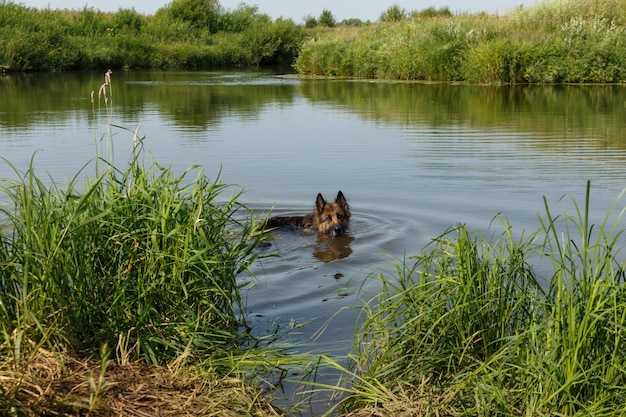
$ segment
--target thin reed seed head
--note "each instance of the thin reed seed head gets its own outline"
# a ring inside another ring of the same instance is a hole
[[[101,96],[102,97],[104,97],[105,104],[106,103],[108,103],[108,98],[106,92],[106,88],[107,84],[105,83],[106,84],[102,84],[99,90],[98,96],[100,101]]]
[[[111,83],[111,76],[112,70],[109,69],[105,74],[105,84],[110,85]]]

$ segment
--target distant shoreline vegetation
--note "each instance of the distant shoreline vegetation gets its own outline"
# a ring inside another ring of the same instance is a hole
[[[408,12],[395,5],[382,12],[376,24],[351,18],[337,23],[331,11],[323,10],[319,17],[305,16],[301,25],[282,17],[275,20],[244,3],[234,10],[225,10],[217,0],[175,0],[152,15],[143,15],[132,9],[120,9],[112,14],[86,7],[81,10],[41,10],[2,0],[0,4],[0,68],[3,72],[52,71],[121,68],[176,69],[278,65],[292,66],[302,75],[482,83],[620,83],[626,81],[626,0],[612,0],[588,3],[569,0],[552,0],[516,9],[506,15],[474,14],[453,14],[446,8]]]
[[[300,74],[328,76],[434,81],[455,81],[475,83],[623,83],[626,79],[626,0],[611,0],[600,2],[577,2],[569,0],[552,0],[529,7],[521,7],[504,16],[481,14],[448,15],[444,13],[416,13],[409,15],[403,10],[390,9],[388,15],[393,17],[382,23],[354,28],[343,27],[319,33],[315,38],[307,40],[299,53],[295,66]]]
[[[0,67],[3,72],[81,70],[90,69],[128,68],[189,69],[223,66],[274,65],[292,64],[305,37],[302,29],[291,20],[271,19],[268,15],[259,13],[256,7],[243,4],[233,11],[225,11],[216,0],[175,0],[152,15],[143,15],[132,9],[120,9],[114,13],[107,13],[88,7],[78,10],[35,9],[4,0],[0,0]]]

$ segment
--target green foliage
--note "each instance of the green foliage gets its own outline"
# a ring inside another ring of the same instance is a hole
[[[91,7],[84,7],[82,10],[76,13],[72,14],[68,20],[72,30],[72,36],[98,37],[107,34],[111,34],[114,24],[113,20],[104,13]]]
[[[295,68],[300,72],[309,74],[333,76],[343,75],[350,76],[353,74],[353,65],[346,67],[346,62],[348,47],[342,43],[337,43],[324,42],[323,44],[314,48],[305,48],[298,57]],[[316,41],[310,41],[307,45]]]
[[[363,21],[357,18],[348,18],[350,19],[345,19],[340,22],[340,26],[349,27],[358,27],[363,25],[364,23]],[[308,24],[307,27],[309,27]]]
[[[0,43],[0,67],[7,69],[16,68],[20,70],[27,70],[40,68],[45,69],[68,66],[68,61],[75,52],[69,50],[64,42],[69,30],[68,25],[58,18],[58,13],[47,11],[37,12],[33,9],[29,9],[8,4],[9,5],[1,5],[0,18],[2,25]],[[39,14],[41,19],[31,22],[34,14]]]
[[[355,340],[352,371],[344,370],[356,384],[344,390],[349,394],[341,404],[346,410],[375,405],[389,411],[398,404],[405,408],[419,408],[423,415],[588,415],[615,415],[626,392],[626,375],[622,367],[626,357],[626,297],[623,290],[626,271],[618,256],[618,243],[624,234],[619,224],[626,209],[613,213],[619,206],[619,197],[600,225],[590,223],[590,188],[588,184],[584,208],[572,200],[574,214],[554,217],[548,205],[539,230],[528,237],[515,238],[510,224],[502,218],[503,233],[490,238],[471,233],[462,225],[438,238],[430,251],[423,253],[414,264],[405,260],[397,264],[396,277],[377,276],[383,290],[364,307],[363,323]]]
[[[190,22],[170,19],[165,13],[161,13],[162,9],[157,12],[155,16],[147,22],[146,30],[154,40],[154,42],[167,45],[176,44],[197,44],[197,33],[192,28]]]
[[[485,14],[453,16],[447,8],[437,9],[431,8],[411,13],[411,19],[400,19],[403,11],[393,6],[381,15],[382,24],[365,26],[353,31],[334,31],[320,32],[315,41],[304,44],[295,67],[303,74],[332,74],[340,76],[354,76],[354,69],[364,66],[377,69],[365,72],[382,78],[419,80],[464,81],[483,83],[551,83],[620,82],[626,78],[626,26],[623,17],[626,13],[626,5],[619,1],[588,4],[566,0],[554,0],[528,8],[521,8],[506,16],[490,16]],[[346,53],[353,61],[346,60],[339,66],[330,61],[334,67],[324,68],[324,62],[313,62],[314,57],[322,58]],[[359,60],[362,55],[351,50],[357,47],[370,51],[367,64]],[[309,49],[321,49],[315,53]]]
[[[154,161],[146,166],[141,142],[135,135],[134,151],[126,169],[118,169],[101,157],[96,162],[96,178],[88,178],[84,187],[77,186],[82,170],[62,188],[52,180],[43,181],[35,174],[34,157],[26,173],[14,169],[18,180],[4,182],[2,188],[9,201],[0,208],[3,217],[0,240],[0,328],[5,335],[18,328],[29,339],[55,343],[89,354],[104,345],[114,346],[121,342],[126,346],[135,346],[130,353],[151,363],[169,363],[186,352],[193,352],[197,361],[227,356],[243,342],[241,330],[245,323],[240,315],[242,301],[236,279],[256,258],[255,247],[265,239],[252,212],[237,201],[239,193],[223,201],[221,194],[228,188],[218,180],[211,181],[200,171],[190,178],[196,168],[191,167],[180,175]],[[110,95],[110,72],[98,94]]]
[[[318,19],[315,16],[311,15],[306,15],[304,19],[306,28],[313,28],[319,25]]]
[[[249,28],[255,24],[258,25],[263,23],[267,24],[271,24],[271,19],[266,15],[258,14],[258,6],[250,6],[242,3],[236,10],[221,14],[218,24],[219,30],[227,32],[241,32]]]
[[[242,4],[232,11],[225,11],[216,0],[175,0],[152,16],[139,15],[134,9],[121,9],[114,13],[106,13],[86,7],[79,11],[38,10],[7,2],[0,3],[0,67],[6,71],[50,70],[128,67],[159,68],[196,68],[209,66],[289,64],[294,63],[300,73],[340,76],[373,77],[414,80],[459,81],[485,83],[551,83],[620,82],[626,79],[626,47],[625,5],[621,1],[598,2],[588,5],[570,0],[552,0],[527,8],[520,8],[505,16],[490,16],[486,14],[453,16],[448,8],[430,8],[409,13],[395,4],[381,14],[381,24],[365,25],[357,19],[346,19],[338,25],[330,10],[324,9],[319,17],[306,16],[304,27],[309,28],[320,27],[314,35],[315,40],[305,43],[304,28],[288,20],[275,20],[258,12],[258,7]]]
[[[334,16],[331,11],[327,9],[323,9],[323,10],[319,17],[318,22],[319,25],[325,27],[333,27],[336,25],[336,21]]]
[[[302,29],[289,20],[279,19],[273,22],[268,15],[258,13],[258,8],[243,4],[233,11],[224,11],[216,0],[176,0],[152,16],[139,15],[134,9],[121,9],[114,13],[106,13],[87,7],[77,11],[39,10],[0,1],[0,68],[7,71],[50,70],[129,67],[134,68],[193,68],[235,65],[292,64],[303,39]]]
[[[378,19],[382,22],[397,22],[405,19],[407,16],[406,10],[402,8],[398,4],[390,6],[385,12],[383,12]]]
[[[412,18],[424,18],[445,17],[452,17],[452,13],[448,7],[436,8],[431,6],[425,9],[417,11],[412,12],[411,15]]]
[[[273,63],[288,64],[294,61],[302,41],[303,37],[298,27],[290,20],[278,19],[272,23],[259,21],[252,25],[242,33],[242,43],[246,50],[250,52],[248,64],[259,65]]]
[[[8,2],[4,0],[0,4],[0,27],[6,27],[10,25],[14,25],[18,22],[27,22],[29,17],[33,13],[33,9],[30,9],[12,2]]]
[[[188,22],[193,29],[205,30],[213,33],[217,31],[218,26],[217,24],[220,11],[220,6],[217,0],[174,0],[164,11],[169,18],[174,21],[181,21]]]
[[[133,9],[119,9],[113,18],[114,25],[113,26],[113,30],[117,33],[129,34],[136,35],[141,33],[146,24],[146,17],[138,13]]]
[[[511,83],[520,82],[524,80],[531,81],[530,77],[533,77],[532,81],[539,82],[549,82],[551,80],[534,78],[533,73],[546,77],[547,73],[546,68],[542,68],[550,58],[549,53],[531,63],[531,57],[537,58],[538,52],[533,50],[535,44],[522,40],[516,42],[506,38],[495,38],[484,42],[476,44],[468,53],[464,65],[464,73],[466,78],[471,81],[484,83],[493,82],[500,82]]]

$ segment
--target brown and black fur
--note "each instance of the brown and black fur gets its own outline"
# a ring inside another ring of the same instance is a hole
[[[278,216],[269,218],[266,224],[267,229],[283,227],[303,228],[307,231],[314,231],[332,236],[344,234],[349,226],[350,212],[349,206],[342,192],[339,191],[334,202],[327,202],[324,198],[321,193],[317,195],[314,211],[304,216]]]

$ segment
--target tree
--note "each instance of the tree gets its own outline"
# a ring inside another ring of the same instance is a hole
[[[382,22],[397,22],[405,19],[407,15],[405,9],[400,7],[400,6],[396,4],[391,6],[384,12],[380,15],[379,20]]]
[[[358,27],[363,26],[363,21],[357,18],[348,18],[350,19],[345,19],[342,21],[340,23],[341,26],[352,27]]]
[[[411,13],[411,17],[431,18],[438,17],[450,17],[453,15],[448,7],[444,7],[437,9],[431,6],[427,8],[420,11],[414,11]]]
[[[115,27],[116,31],[123,32],[127,32],[132,34],[136,34],[140,32],[145,24],[146,19],[145,16],[138,14],[134,8],[128,9],[120,8],[116,14],[114,14],[113,19],[115,23]]]
[[[267,24],[271,23],[271,18],[267,15],[258,13],[258,6],[250,6],[242,2],[234,11],[229,12],[225,12],[220,16],[218,28],[219,31],[233,32],[241,32],[247,29],[259,20]]]
[[[217,25],[221,10],[218,0],[174,0],[167,11],[172,19],[187,22],[194,28],[199,29],[206,29],[213,33],[218,30]]]
[[[309,28],[313,28],[319,25],[317,18],[309,14],[304,17],[305,27]]]
[[[333,15],[329,10],[325,9],[324,9],[321,14],[318,21],[320,26],[330,27],[334,27],[336,25],[336,21],[334,16]]]

